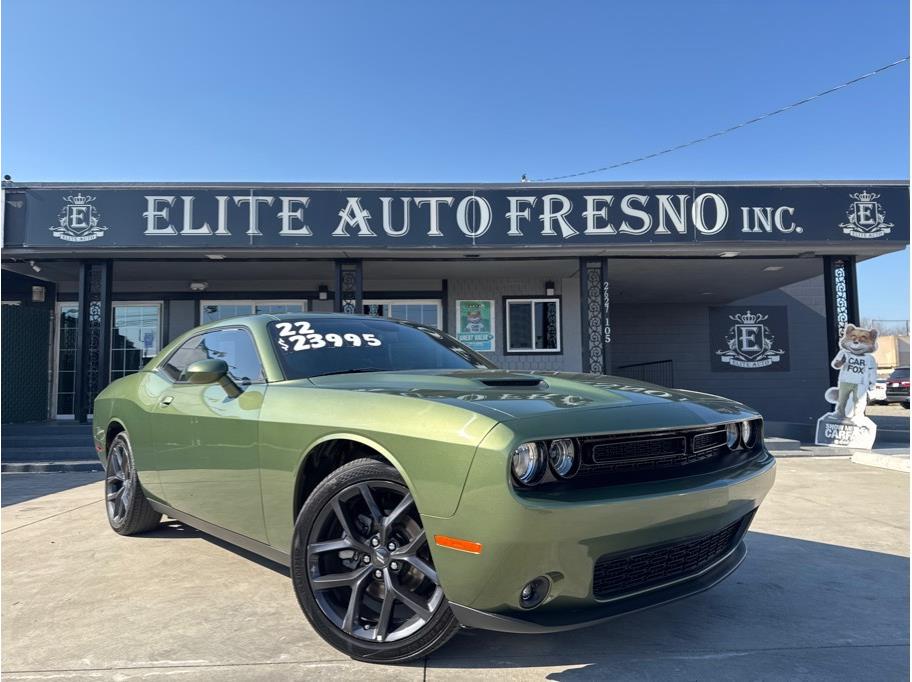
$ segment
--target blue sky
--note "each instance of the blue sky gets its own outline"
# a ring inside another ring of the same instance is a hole
[[[606,165],[698,137],[824,89],[908,54],[908,4],[900,1],[630,2],[394,2],[159,2],[7,0],[2,5],[2,171],[20,180],[255,181],[514,181],[524,172],[534,179]],[[908,178],[909,68],[903,65],[858,85],[746,129],[664,157],[587,178],[592,180]],[[908,251],[860,265],[863,316],[908,318]]]

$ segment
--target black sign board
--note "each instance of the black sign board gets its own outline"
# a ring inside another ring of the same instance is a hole
[[[711,371],[789,371],[789,348],[787,306],[726,306],[709,308]]]
[[[205,248],[298,247],[342,248],[531,247],[662,245],[725,242],[748,244],[867,241],[907,242],[909,238],[909,185],[794,185],[542,186],[527,184],[508,186],[391,187],[261,186],[252,187],[136,186],[7,186],[5,194],[5,247],[134,248],[160,247]]]

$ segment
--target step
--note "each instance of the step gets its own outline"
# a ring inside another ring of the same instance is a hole
[[[885,454],[876,452],[856,451],[850,459],[853,463],[909,473],[910,471],[910,461],[909,454]]]
[[[3,473],[41,473],[64,472],[88,472],[103,471],[103,468],[97,459],[95,460],[56,461],[42,462],[16,462],[10,463],[4,462],[0,463],[0,470]]]
[[[59,461],[68,461],[98,459],[94,446],[66,447],[59,447],[49,446],[47,447],[31,447],[3,448],[0,452],[0,462]]]
[[[780,437],[764,437],[764,443],[769,451],[792,451],[801,449],[801,442],[798,440]]]
[[[38,434],[56,435],[79,434],[92,434],[92,424],[82,424],[71,422],[50,422],[48,423],[20,424],[3,424],[0,428],[0,433],[3,437],[12,436],[26,436]]]
[[[0,440],[3,448],[31,447],[39,445],[54,446],[72,446],[83,447],[87,445],[91,445],[93,441],[91,433],[65,434],[57,434],[37,433],[29,435],[3,436]]]

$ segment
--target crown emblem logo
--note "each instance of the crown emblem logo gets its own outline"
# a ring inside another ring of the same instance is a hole
[[[80,192],[75,195],[71,195],[63,197],[65,204],[59,212],[57,218],[58,224],[49,228],[53,236],[65,241],[76,242],[90,241],[102,236],[108,228],[101,224],[101,214],[93,204],[96,197],[83,194]]]
[[[776,348],[775,337],[765,322],[770,315],[753,312],[749,310],[727,316],[735,323],[731,326],[725,339],[725,349],[716,351],[722,362],[734,368],[753,369],[767,367],[779,362],[785,353],[784,349]]]
[[[95,197],[87,196],[80,193],[76,195],[71,195],[64,198],[68,203],[77,206],[84,206],[89,204],[94,201]]]
[[[877,238],[890,233],[893,224],[886,222],[886,215],[882,206],[877,200],[881,195],[865,190],[850,194],[850,196],[854,200],[846,214],[848,221],[839,225],[845,234],[861,239],[870,239]]]
[[[744,313],[739,313],[734,315],[730,315],[729,318],[736,322],[744,324],[752,325],[765,320],[768,319],[768,315],[754,314],[749,310]]]

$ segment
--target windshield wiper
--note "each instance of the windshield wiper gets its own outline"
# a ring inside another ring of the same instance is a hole
[[[311,375],[310,378],[314,378],[319,377],[333,375],[348,374],[372,372],[377,372],[388,371],[387,369],[372,367],[363,367],[359,368],[354,368],[350,369],[327,372],[319,374]]]

